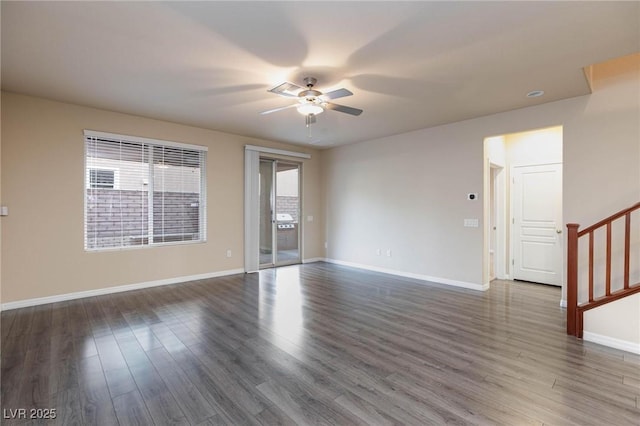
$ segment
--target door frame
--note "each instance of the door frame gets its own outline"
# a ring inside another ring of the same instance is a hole
[[[495,235],[494,266],[494,271],[495,279],[509,279],[509,274],[507,270],[506,206],[506,167],[489,162],[489,183],[493,174],[494,185],[488,189],[493,193],[493,203],[489,202],[489,207],[488,214],[489,216],[487,246],[487,250],[491,251],[491,217],[494,217],[496,230]]]
[[[269,198],[270,216],[267,221],[270,225],[271,229],[270,234],[270,244],[264,244],[262,232],[263,231],[262,224],[263,223],[262,198],[260,200],[258,215],[260,219],[258,246],[259,244],[258,250],[260,257],[262,257],[262,250],[267,248],[270,250],[271,262],[267,263],[262,263],[261,259],[258,262],[259,269],[269,268],[275,266],[276,262],[276,252],[275,235],[276,229],[275,224],[276,210],[276,185],[275,183],[276,175],[275,171],[276,167],[275,159],[267,158],[260,155],[259,162],[260,169],[257,175],[262,176],[262,163],[268,163],[269,167],[271,186],[269,189],[270,194]],[[262,179],[260,179],[260,190],[262,190]]]

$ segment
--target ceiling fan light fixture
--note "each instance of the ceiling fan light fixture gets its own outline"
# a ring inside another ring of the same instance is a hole
[[[316,115],[322,113],[324,110],[321,106],[316,104],[310,103],[305,103],[297,107],[297,111],[301,114],[306,116],[311,114]]]

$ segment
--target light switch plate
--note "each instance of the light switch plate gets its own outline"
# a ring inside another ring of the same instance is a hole
[[[464,219],[464,227],[472,227],[477,228],[479,225],[479,220],[477,219]]]

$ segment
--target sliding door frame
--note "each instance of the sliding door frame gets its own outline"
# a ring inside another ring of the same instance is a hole
[[[298,225],[297,236],[298,256],[297,260],[289,262],[278,262],[277,257],[274,258],[274,266],[289,264],[301,263],[303,258],[303,221],[302,217],[303,207],[303,159],[310,159],[312,155],[304,153],[288,151],[250,145],[245,145],[245,194],[244,213],[245,221],[244,228],[245,232],[244,245],[244,268],[247,273],[257,272],[261,269],[260,260],[260,237],[259,168],[261,159],[278,161],[298,166]],[[273,181],[276,188],[274,198],[277,194],[277,184]],[[278,211],[275,207],[274,218]],[[271,225],[276,228],[277,223]]]

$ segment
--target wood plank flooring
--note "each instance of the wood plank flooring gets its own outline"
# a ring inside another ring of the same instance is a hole
[[[565,335],[564,311],[559,308],[560,289],[527,283],[494,281],[490,291],[482,293],[322,263],[315,263],[110,295],[1,312],[1,388],[2,424],[119,425],[166,425],[387,424],[640,425],[640,357],[586,342]],[[56,419],[14,419],[18,409],[26,409],[25,416],[45,413],[30,409],[55,409]]]

